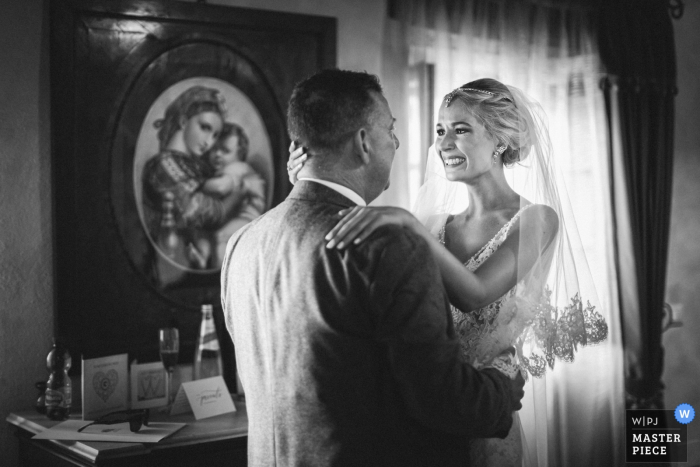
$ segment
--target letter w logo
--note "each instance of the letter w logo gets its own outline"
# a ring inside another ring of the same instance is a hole
[[[688,410],[679,410],[679,411],[681,418],[689,418],[690,416],[690,411]]]

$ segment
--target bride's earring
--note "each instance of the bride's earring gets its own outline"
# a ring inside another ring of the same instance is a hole
[[[506,146],[497,146],[493,154],[493,165],[495,165],[497,163],[500,156],[505,150],[506,148]]]

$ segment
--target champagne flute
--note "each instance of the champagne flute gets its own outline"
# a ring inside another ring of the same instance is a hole
[[[170,408],[173,402],[172,379],[173,372],[178,360],[179,350],[179,332],[177,328],[171,327],[159,329],[159,341],[160,357],[167,374],[167,407]]]

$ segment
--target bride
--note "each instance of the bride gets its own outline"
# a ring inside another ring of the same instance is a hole
[[[563,203],[552,162],[549,137],[539,106],[530,100],[518,89],[491,79],[480,79],[461,86],[445,96],[439,110],[435,144],[429,151],[425,180],[412,213],[398,207],[356,207],[339,212],[342,218],[327,237],[327,248],[344,248],[364,240],[376,229],[387,224],[398,224],[415,231],[425,239],[438,262],[452,308],[452,314],[465,359],[478,368],[490,365],[514,378],[518,371],[541,381],[530,383],[531,416],[529,432],[523,432],[516,413],[513,427],[506,439],[478,439],[470,442],[471,464],[483,466],[516,466],[546,463],[546,403],[543,380],[547,366],[553,369],[555,358],[571,362],[577,346],[600,342],[607,337],[607,324],[590,303],[585,304],[578,291],[578,277],[582,272],[574,260],[568,203]],[[290,179],[293,183],[307,156],[302,148],[292,148],[288,165]],[[507,358],[498,356],[511,345],[517,349],[516,356]]]

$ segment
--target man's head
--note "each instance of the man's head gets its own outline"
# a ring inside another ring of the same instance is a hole
[[[303,170],[310,166],[312,176],[323,176],[355,190],[368,201],[375,199],[388,184],[389,172],[394,155],[399,143],[393,132],[394,119],[382,91],[378,78],[365,72],[330,69],[320,72],[297,84],[290,99],[288,111],[288,126],[291,138],[299,145],[304,146],[311,157]]]
[[[361,127],[366,125],[375,104],[372,92],[382,94],[382,89],[377,77],[366,73],[334,69],[328,69],[318,73],[297,84],[290,99],[288,110],[288,128],[292,139],[312,152],[335,152]]]

